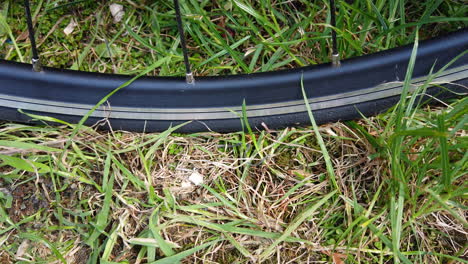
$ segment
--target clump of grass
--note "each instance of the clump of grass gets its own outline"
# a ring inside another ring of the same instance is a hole
[[[231,1],[181,1],[192,67],[197,75],[219,75],[233,73],[267,71],[310,65],[329,61],[331,28],[329,24],[329,1],[293,1],[273,2],[269,0],[235,0]],[[43,60],[46,65],[54,67],[88,71],[130,74],[136,74],[146,69],[156,61],[167,58],[167,62],[149,74],[165,76],[183,75],[184,69],[172,1],[154,2],[139,0],[123,2],[126,14],[123,22],[115,23],[109,9],[109,1],[71,1],[44,0],[32,2],[37,29],[37,37]],[[428,38],[467,26],[466,7],[462,1],[378,1],[336,1],[339,9],[337,22],[338,44],[342,58],[347,58],[380,51],[412,42],[417,27],[422,27],[422,37]],[[21,2],[8,0],[0,9],[13,34],[0,30],[0,53],[4,59],[25,61],[22,57],[29,56],[30,50]],[[75,30],[68,36],[62,31],[72,20],[78,24]]]

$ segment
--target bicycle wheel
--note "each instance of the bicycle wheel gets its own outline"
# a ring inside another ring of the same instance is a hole
[[[367,116],[386,110],[398,101],[412,49],[411,45],[341,61],[341,67],[332,67],[328,64],[271,72],[210,77],[197,77],[194,84],[188,84],[184,78],[172,77],[142,77],[114,94],[107,103],[92,113],[86,124],[91,125],[104,118],[108,118],[112,128],[134,131],[160,131],[188,121],[193,121],[181,128],[180,132],[190,132],[212,130],[222,132],[241,130],[242,125],[239,115],[244,101],[248,120],[252,127],[262,128],[262,123],[271,128],[275,128],[309,123],[301,88],[302,81],[317,122],[322,123],[358,118],[363,114]],[[132,78],[127,76],[45,68],[40,72],[31,72],[31,65],[0,60],[0,119],[27,123],[31,118],[19,112],[18,108],[29,113],[52,116],[68,122],[78,122],[101,98]],[[468,31],[464,29],[452,34],[420,43],[413,75],[415,84],[424,82],[431,71],[436,72],[459,55],[468,49]],[[448,88],[457,89],[468,84],[468,55],[464,54],[433,80],[438,83],[447,83]],[[433,95],[440,93],[440,89],[430,89],[429,93]]]

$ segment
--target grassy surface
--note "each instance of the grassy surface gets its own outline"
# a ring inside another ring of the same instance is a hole
[[[171,133],[149,134],[134,134],[123,132],[98,132],[83,129],[71,140],[72,128],[33,127],[16,124],[5,124],[0,127],[0,262],[71,263],[173,263],[182,258],[185,263],[256,263],[263,260],[267,263],[319,263],[323,262],[348,263],[460,263],[466,259],[467,241],[466,200],[467,164],[466,123],[468,99],[464,98],[444,108],[421,108],[409,111],[407,100],[392,112],[373,118],[356,122],[338,123],[320,127],[253,133],[176,135]],[[202,175],[204,184],[196,186],[188,180],[195,175]]]
[[[57,127],[4,124],[0,126],[0,263],[178,263],[247,263],[459,263],[467,260],[467,134],[468,99],[458,99],[439,107],[418,106],[417,97],[404,92],[399,105],[385,114],[359,121],[276,131],[242,132],[227,134],[205,133],[182,135],[167,132],[155,134],[137,134],[118,131],[100,132],[71,125]],[[71,10],[53,5],[61,1],[36,1],[42,5],[37,18],[58,25],[47,38],[41,29],[43,55],[53,65],[73,67],[66,58],[72,58],[78,68],[129,73],[140,72],[160,56],[171,56],[171,63],[159,69],[158,73],[175,75],[182,73],[180,52],[175,39],[165,36],[175,30],[168,1],[144,5],[142,1],[126,1],[127,24],[136,34],[124,33],[126,26],[114,24],[106,8],[91,1],[71,4]],[[270,39],[268,30],[275,34],[274,10],[286,11],[294,6],[304,11],[288,11],[305,24],[291,22],[290,27],[298,24],[304,28],[323,27],[327,16],[324,2],[298,1],[283,3],[256,2],[259,17],[240,13],[238,4],[247,2],[186,1],[185,11],[193,21],[190,25],[191,33],[196,35],[197,30],[214,34],[191,38],[192,61],[196,64],[198,73],[234,72],[245,71],[238,61],[244,61],[251,70],[262,70],[264,66],[287,67],[299,65],[292,55],[308,64],[327,60],[327,33],[286,34]],[[392,37],[382,34],[382,27],[395,28],[406,23],[460,16],[465,9],[459,1],[427,1],[423,4],[410,2],[356,1],[338,27],[351,36],[349,41],[342,37],[340,43],[344,56],[361,55],[351,43],[359,44],[362,53],[380,50],[412,41],[414,27],[400,27]],[[20,21],[20,8],[9,1],[7,20],[13,39],[5,29],[2,50],[10,60],[28,57],[28,43],[20,38],[25,26]],[[231,24],[245,28],[236,30],[235,39],[250,38],[234,49],[242,60],[223,54],[202,66],[203,61],[234,43],[228,34],[211,30],[224,17]],[[425,36],[454,29],[464,23],[459,20],[452,23],[435,23],[422,31]],[[196,3],[220,13],[203,29],[200,21],[208,22],[195,7]],[[69,23],[72,11],[81,26],[66,38],[60,30]],[[106,39],[123,54],[107,57],[98,53]],[[282,45],[272,43],[284,41],[303,38],[313,44],[288,45],[291,53]],[[251,34],[249,22],[262,27],[261,34]],[[203,184],[195,185],[189,179],[203,177]],[[255,48],[252,57],[243,57],[249,47]],[[160,15],[156,20],[149,11],[155,7]],[[277,15],[277,24],[283,28],[285,22]],[[168,38],[159,46],[157,36]],[[118,63],[129,53],[129,62]],[[275,63],[292,60],[282,66]],[[409,66],[407,84],[412,73]],[[142,37],[146,42],[136,40],[136,36]],[[259,49],[257,60],[251,61]],[[408,8],[401,11],[401,2]],[[424,93],[424,84],[417,92]],[[262,23],[262,18],[274,24]]]
[[[274,70],[309,65],[329,61],[330,34],[328,1],[317,1],[225,0],[211,1],[181,0],[192,66],[197,75],[210,75]],[[117,1],[125,6],[125,17],[121,22],[115,23],[110,13],[107,1],[82,0],[78,1],[37,0],[32,7],[37,27],[38,42],[44,63],[50,66],[100,72],[112,72],[133,74],[141,71],[161,58],[166,58],[168,62],[151,73],[155,75],[183,75],[184,71],[172,1]],[[387,1],[381,0],[337,1],[339,10],[337,22],[339,49],[342,57],[347,58],[378,51],[414,42],[415,26],[421,26],[421,39],[452,31],[467,25],[468,7],[462,1],[452,0],[415,1],[399,0]],[[2,1],[0,9],[7,26],[0,26],[0,58],[29,62],[30,50],[22,7],[19,1]],[[73,20],[78,25],[69,36],[63,31]]]

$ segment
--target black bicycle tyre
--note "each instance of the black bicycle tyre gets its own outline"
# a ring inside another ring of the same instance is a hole
[[[91,125],[106,117],[113,128],[132,131],[160,131],[188,121],[193,121],[178,130],[182,132],[212,131],[225,132],[242,130],[242,125],[239,116],[244,100],[249,122],[252,127],[262,128],[262,123],[271,128],[276,128],[309,123],[301,88],[302,80],[317,122],[322,123],[359,118],[362,114],[369,116],[386,110],[398,101],[413,45],[393,49],[342,61],[340,68],[326,64],[273,72],[213,77],[197,77],[195,85],[187,84],[184,78],[170,77],[142,77],[113,95],[107,103],[92,113],[86,124]],[[48,68],[38,73],[32,72],[31,65],[0,60],[0,119],[18,122],[31,122],[30,117],[18,111],[55,117],[75,124],[98,102],[110,92],[133,77],[129,76],[104,74]],[[413,76],[413,83],[423,83],[431,71],[436,72],[468,49],[468,30],[464,29],[445,36],[421,42],[419,46]],[[464,54],[433,80],[439,83],[448,83],[450,87],[456,89],[468,85],[468,54]],[[440,90],[429,90],[434,94]]]

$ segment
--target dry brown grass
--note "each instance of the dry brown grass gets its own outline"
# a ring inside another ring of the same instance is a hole
[[[340,122],[319,128],[333,163],[341,194],[324,201],[324,205],[310,214],[265,257],[265,250],[297,220],[298,216],[333,190],[328,178],[322,154],[317,144],[313,131],[305,129],[289,129],[265,132],[250,135],[241,133],[224,134],[208,133],[185,135],[136,134],[116,131],[110,132],[96,132],[88,130],[74,138],[69,148],[62,153],[2,147],[1,152],[24,160],[45,163],[53,169],[48,173],[29,172],[2,164],[1,192],[12,197],[12,205],[4,211],[0,224],[2,231],[0,258],[3,262],[34,261],[60,262],[57,252],[69,263],[85,263],[84,259],[95,257],[114,262],[145,263],[154,256],[155,260],[169,252],[153,247],[159,243],[152,232],[157,232],[171,252],[182,252],[214,240],[220,240],[184,258],[184,263],[313,263],[349,261],[366,263],[389,262],[393,253],[384,240],[391,238],[391,223],[389,207],[391,180],[388,160],[380,147],[368,141],[362,132]],[[421,196],[424,189],[432,186],[438,173],[437,169],[430,169],[421,184],[416,174],[409,175],[407,202],[404,209],[401,251],[410,253],[406,256],[416,262],[439,263],[442,257],[431,254],[417,254],[409,252],[430,252],[461,257],[466,256],[467,227],[426,194]],[[70,129],[37,128],[11,124],[3,126],[0,132],[3,138],[35,143],[45,146],[62,147],[70,134]],[[375,118],[370,126],[362,126],[377,139],[384,133],[383,122]],[[194,186],[188,178],[195,172],[203,176],[204,186]],[[96,226],[107,204],[109,210],[100,230]],[[413,149],[423,148],[429,139],[414,141]],[[466,216],[466,211],[460,207],[451,209],[461,216]],[[465,185],[465,176],[455,182],[453,187]],[[451,201],[460,205],[467,203],[460,197]],[[102,233],[89,242],[92,232]],[[430,159],[420,164],[429,166],[434,160]],[[106,199],[106,188],[111,188],[111,195]],[[419,156],[407,155],[416,162]],[[456,150],[452,156],[457,160]],[[257,149],[252,141],[257,140]],[[108,181],[114,179],[113,185]]]

